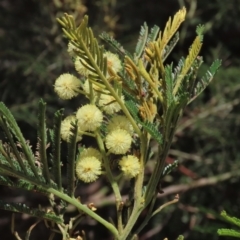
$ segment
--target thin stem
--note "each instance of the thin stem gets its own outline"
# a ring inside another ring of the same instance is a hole
[[[130,238],[129,236],[130,240],[133,236],[138,234],[147,224],[152,216],[153,207],[154,207],[157,197],[157,195],[156,193],[151,202],[151,203],[150,207],[149,207],[147,215],[144,219],[144,220],[138,228],[131,236]]]
[[[134,193],[134,204],[132,212],[130,217],[128,220],[127,224],[124,229],[119,239],[121,240],[125,240],[127,238],[136,222],[143,208],[144,208],[145,200],[142,194],[143,183],[144,175],[144,169],[146,157],[146,152],[148,148],[149,140],[147,136],[149,135],[145,132],[145,133],[141,135],[143,136],[141,139],[140,151],[141,155],[140,160],[141,171],[136,178],[135,182]]]
[[[118,185],[112,174],[109,163],[109,160],[107,156],[106,155],[105,148],[103,142],[103,141],[99,132],[100,131],[97,131],[95,132],[98,145],[103,158],[104,167],[106,171],[106,174],[114,192],[116,199],[117,202],[122,201],[122,199]]]
[[[122,224],[121,212],[122,206],[122,198],[117,181],[116,180],[113,176],[111,171],[109,163],[109,159],[105,151],[105,147],[104,146],[103,141],[99,132],[100,131],[95,131],[96,137],[100,151],[103,157],[103,161],[104,167],[106,171],[106,175],[110,183],[114,193],[116,201],[116,205],[117,215],[118,215],[117,220],[118,229],[121,233],[123,227]]]
[[[158,151],[162,151],[163,148],[164,150],[164,152],[160,155],[162,155],[160,159],[158,160],[154,171],[148,183],[147,188],[145,195],[146,197],[145,201],[145,206],[147,206],[151,200],[152,196],[152,194],[156,191],[157,185],[158,184],[161,177],[162,172],[165,164],[165,160],[167,156],[171,145],[174,132],[175,127],[172,131],[171,137],[168,138],[170,139],[166,142],[165,143],[163,147],[158,146],[160,150]]]
[[[116,228],[111,224],[105,220],[97,214],[91,210],[86,206],[80,203],[79,200],[73,197],[71,197],[52,188],[47,188],[49,189],[45,189],[50,193],[51,193],[60,198],[73,205],[97,221],[103,225],[113,234],[116,239],[118,239],[118,232]]]
[[[166,203],[162,205],[157,209],[153,212],[151,217],[152,217],[157,214],[163,209],[168,206],[176,203],[179,201],[179,198],[177,194],[176,196],[173,200]]]

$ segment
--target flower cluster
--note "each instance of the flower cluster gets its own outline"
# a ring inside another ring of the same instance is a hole
[[[71,74],[67,73],[63,74],[56,79],[54,87],[55,91],[61,99],[68,100],[78,96],[80,93],[84,94],[91,103],[80,106],[78,110],[74,114],[67,117],[62,121],[61,128],[61,136],[63,140],[69,142],[71,138],[73,128],[73,124],[77,123],[78,130],[77,141],[83,141],[84,135],[87,135],[97,139],[98,146],[101,151],[91,147],[85,148],[80,153],[76,162],[76,176],[82,181],[88,183],[95,181],[105,172],[106,164],[111,165],[109,155],[119,155],[123,158],[119,162],[119,168],[125,177],[130,178],[136,177],[140,171],[140,164],[138,158],[134,156],[125,154],[130,153],[134,131],[132,125],[127,117],[121,114],[121,105],[124,104],[124,96],[117,89],[116,94],[120,97],[116,99],[116,95],[112,94],[108,87],[100,79],[104,76],[114,90],[115,85],[113,83],[114,79],[118,76],[117,74],[122,71],[122,63],[117,55],[107,51],[102,56],[107,59],[107,72],[100,77],[96,73],[91,71],[92,68],[86,58],[82,58],[76,44],[69,43],[68,48],[69,55],[72,57],[76,70],[80,77],[79,79]],[[97,63],[97,55],[95,59]]]

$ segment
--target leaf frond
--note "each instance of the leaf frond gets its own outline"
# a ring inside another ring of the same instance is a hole
[[[228,229],[222,228],[223,229],[218,229],[217,234],[220,236],[226,236],[240,238],[240,232],[237,231],[232,229]]]
[[[156,124],[149,122],[143,122],[145,123],[141,123],[143,128],[149,133],[152,137],[153,138],[161,145],[163,142],[163,138],[156,125]]]
[[[67,191],[68,195],[72,197],[74,195],[75,185],[75,175],[76,151],[77,133],[78,128],[77,123],[78,122],[72,122],[71,125],[72,125],[70,137],[70,140],[68,144],[68,148],[67,167]]]
[[[76,28],[75,24],[73,24],[74,21],[72,16],[65,14],[61,19],[57,19],[59,23],[63,26],[63,31],[66,36],[77,49],[78,49],[77,54],[80,58],[83,65],[91,72],[100,76],[100,78],[106,76],[107,63],[103,56],[103,47],[100,47],[97,42],[90,27],[87,27],[88,23],[88,16],[85,15],[79,27]]]
[[[38,129],[39,153],[39,159],[41,160],[42,164],[43,171],[43,175],[46,180],[47,183],[51,182],[50,181],[50,177],[49,168],[48,164],[46,151],[47,145],[47,139],[46,126],[45,119],[46,103],[42,100],[40,100],[39,103],[39,108],[38,125]]]
[[[190,48],[189,53],[186,59],[185,60],[184,65],[182,69],[180,74],[179,74],[174,87],[173,93],[175,96],[178,90],[180,85],[181,85],[182,81],[183,80],[185,75],[187,74],[191,67],[198,55],[200,51],[202,44],[199,36],[197,36],[194,41],[191,47]]]
[[[62,223],[63,223],[63,219],[55,214],[55,213],[42,210],[34,208],[29,207],[26,205],[22,203],[7,203],[3,201],[0,200],[0,208],[8,211],[15,212],[24,213],[38,218],[48,220],[59,224]]]
[[[212,80],[214,76],[217,72],[221,65],[221,60],[218,59],[214,61],[207,72],[206,73],[199,81],[197,81],[195,86],[193,90],[193,95],[189,102],[189,103],[191,102],[201,94],[204,90],[210,83]]]
[[[167,106],[168,108],[171,104],[173,100],[173,78],[172,67],[172,63],[171,65],[167,65],[165,68],[165,79],[166,91],[165,95],[166,95],[167,102]]]
[[[52,138],[53,144],[53,150],[52,154],[53,158],[52,165],[53,163],[53,171],[54,179],[60,191],[62,190],[62,184],[61,167],[62,163],[61,162],[61,152],[60,154],[61,148],[61,134],[60,136],[61,128],[61,123],[63,111],[63,108],[55,113],[54,120],[53,139]]]
[[[170,173],[177,168],[179,164],[178,160],[175,160],[172,164],[168,164],[164,169],[162,174],[162,178]]]
[[[156,39],[160,29],[157,25],[154,25],[151,29],[147,39],[147,43],[157,40]]]
[[[222,211],[221,214],[221,218],[222,216],[224,220],[237,226],[240,227],[240,219],[235,217],[230,216],[225,212],[227,211]]]
[[[39,173],[37,167],[35,166],[35,162],[34,155],[30,147],[27,143],[23,136],[21,131],[16,122],[13,116],[6,106],[1,102],[0,103],[0,125],[5,133],[7,137],[8,141],[10,141],[10,142],[12,149],[13,147],[14,153],[17,157],[22,169],[26,172],[25,165],[23,162],[22,158],[20,156],[13,138],[12,135],[13,133],[14,137],[16,137],[19,142],[21,148],[25,157],[25,158],[29,165],[36,178],[39,179]]]
[[[179,32],[176,32],[176,33],[173,37],[171,41],[170,41],[168,45],[167,44],[164,50],[163,59],[163,63],[172,51],[176,45],[179,40]]]
[[[132,59],[133,59],[133,57],[129,52],[125,50],[121,44],[112,37],[112,36],[105,32],[104,32],[102,33],[101,33],[99,37],[103,40],[117,52],[120,56],[124,57],[126,55]]]
[[[140,58],[144,50],[148,37],[148,27],[146,23],[144,21],[144,23],[141,27],[138,40],[135,50],[135,54],[134,54],[136,62],[138,58]]]
[[[180,26],[183,21],[185,20],[186,13],[186,9],[185,7],[180,10],[174,15],[173,20],[170,17],[167,23],[164,30],[162,34],[161,31],[159,37],[158,41],[160,52],[162,52],[165,47],[168,43],[172,37],[176,32]]]

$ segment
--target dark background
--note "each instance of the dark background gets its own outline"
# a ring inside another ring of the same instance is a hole
[[[140,235],[140,240],[151,239],[165,239],[174,240],[179,234],[183,234],[186,240],[223,239],[231,239],[217,236],[216,232],[219,227],[232,227],[220,220],[219,213],[224,209],[230,214],[240,218],[240,183],[239,176],[235,173],[240,167],[240,103],[240,71],[239,67],[240,41],[240,0],[234,0],[203,0],[199,1],[195,0],[98,0],[53,0],[32,1],[28,0],[0,0],[0,99],[9,107],[19,124],[25,137],[30,140],[34,148],[36,141],[37,108],[39,99],[43,98],[48,104],[47,111],[47,125],[52,126],[53,113],[58,109],[64,107],[66,115],[74,110],[80,105],[79,100],[65,101],[58,99],[53,90],[54,81],[61,73],[68,72],[76,74],[70,58],[67,53],[67,41],[63,38],[60,26],[56,23],[56,17],[62,16],[64,12],[72,13],[79,24],[84,14],[89,14],[90,24],[96,36],[103,31],[110,33],[129,51],[133,51],[137,40],[140,27],[145,20],[150,27],[156,24],[163,30],[167,19],[183,6],[187,6],[188,14],[186,20],[180,30],[180,40],[168,61],[176,64],[181,56],[186,56],[189,47],[195,36],[195,29],[198,24],[204,24],[206,30],[201,54],[204,58],[205,63],[200,74],[204,72],[215,58],[222,59],[222,66],[214,80],[201,96],[187,107],[179,125],[168,160],[179,159],[181,163],[179,169],[167,176],[162,186],[165,192],[156,204],[160,205],[173,198],[176,193],[180,193],[180,199],[179,203],[164,210],[150,222]],[[112,214],[113,202],[111,201],[106,205],[101,190],[109,186],[104,182],[98,182],[91,185],[83,185],[78,192],[86,202],[97,201],[100,215],[107,217]],[[1,198],[11,202],[23,202],[35,208],[39,205],[47,206],[47,200],[39,194],[0,187]],[[79,227],[79,232],[84,228],[89,239],[110,239],[105,229],[88,218]],[[11,212],[0,211],[0,239],[14,239],[10,231]],[[23,239],[27,229],[37,220],[26,215],[16,214],[15,228]],[[32,231],[31,239],[48,239],[50,231],[41,223]],[[68,217],[74,215],[74,210],[69,209]],[[106,197],[111,200],[111,192]],[[140,220],[145,217],[143,212]],[[191,189],[189,184],[194,184]]]

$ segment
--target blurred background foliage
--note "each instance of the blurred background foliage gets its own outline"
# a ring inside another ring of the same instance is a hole
[[[188,12],[187,19],[181,28],[180,41],[168,61],[177,62],[181,56],[186,56],[189,47],[194,38],[196,26],[204,23],[206,29],[204,43],[201,53],[205,61],[201,73],[217,58],[222,59],[222,67],[212,83],[200,97],[188,106],[181,120],[167,161],[169,163],[174,159],[178,159],[181,163],[179,169],[165,178],[162,185],[164,192],[159,198],[158,205],[163,203],[173,198],[175,194],[180,193],[180,203],[166,209],[152,220],[142,233],[140,239],[162,239],[167,236],[169,240],[175,239],[179,234],[183,234],[187,240],[220,239],[231,239],[217,236],[216,232],[218,227],[228,227],[219,216],[220,212],[223,208],[230,214],[240,217],[240,143],[239,139],[240,133],[240,56],[240,0],[228,0],[199,1],[195,0],[120,0],[20,0],[0,0],[0,99],[8,106],[19,123],[26,138],[34,144],[36,140],[37,108],[39,99],[43,98],[48,104],[47,111],[49,127],[52,123],[52,116],[57,109],[64,107],[66,113],[74,111],[80,103],[75,100],[67,102],[60,100],[53,91],[54,80],[62,73],[67,72],[75,73],[71,59],[67,53],[67,42],[62,36],[61,28],[56,21],[56,17],[60,16],[65,12],[73,14],[78,24],[86,13],[90,16],[90,23],[96,35],[104,31],[110,33],[129,51],[134,50],[140,27],[145,20],[150,28],[155,24],[163,28],[169,16],[173,16],[176,11],[183,6],[187,6]],[[98,183],[89,186],[85,185],[79,190],[79,194],[83,194],[86,201],[97,201],[99,206],[104,205],[100,211],[107,216],[112,199],[111,193],[108,194],[108,200],[104,199],[103,191],[109,191],[106,183]],[[42,197],[16,190],[11,190],[1,187],[1,196],[11,201],[24,202],[36,207],[39,201],[43,206],[47,204]],[[14,239],[10,232],[10,213],[1,211],[0,226],[0,233],[5,227],[5,239]],[[16,218],[17,230],[22,234],[35,220],[19,214]],[[90,239],[110,239],[102,227],[90,221],[85,222],[91,226],[98,227],[98,237],[94,236],[91,227],[85,230]],[[46,229],[42,224],[33,233],[33,239],[46,239]],[[85,228],[84,224],[79,227],[79,231]],[[85,197],[90,192],[90,198]]]

